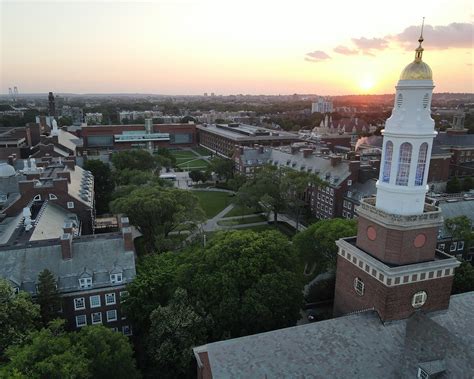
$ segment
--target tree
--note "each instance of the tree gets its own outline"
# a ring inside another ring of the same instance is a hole
[[[187,123],[191,122],[196,123],[197,121],[194,117],[187,115],[188,116],[184,116],[180,121],[182,123]]]
[[[193,182],[197,182],[201,181],[204,182],[208,180],[208,176],[205,172],[197,170],[193,170],[189,172],[189,176],[190,178]]]
[[[131,169],[146,171],[154,170],[158,167],[157,160],[148,151],[140,149],[132,150],[117,152],[113,154],[111,159],[114,166],[116,170]]]
[[[0,360],[4,352],[5,348],[9,345],[23,342],[29,332],[33,331],[39,324],[40,318],[40,307],[32,302],[28,293],[21,291],[15,294],[13,289],[7,281],[0,278]]]
[[[174,188],[166,188],[156,185],[137,188],[125,196],[115,199],[111,204],[111,209],[116,213],[125,213],[129,218],[131,224],[135,226],[143,235],[147,251],[151,252],[156,251],[161,252],[166,250],[167,245],[165,239],[177,226],[186,223],[192,226],[204,219],[204,213],[199,205],[199,199],[190,192]]]
[[[185,290],[178,288],[167,306],[159,306],[150,314],[151,326],[147,338],[147,353],[157,377],[164,378],[194,378],[195,374],[194,359],[192,347],[201,345],[206,342],[206,319],[194,309],[188,296]]]
[[[317,274],[327,270],[331,270],[335,269],[337,250],[337,245],[334,243],[340,238],[352,236],[356,234],[356,221],[344,219],[331,219],[327,220],[322,220],[310,226],[305,230],[299,233],[293,238],[293,242],[296,249],[302,262],[309,266],[315,266]]]
[[[461,184],[458,178],[457,177],[453,177],[455,178],[450,179],[447,183],[446,189],[447,193],[457,193],[461,191]]]
[[[55,318],[56,318],[61,307],[61,299],[58,292],[57,287],[57,282],[53,274],[49,270],[45,269],[39,274],[38,279],[37,296],[36,300],[40,307],[40,312],[42,320],[44,325],[46,325]]]
[[[474,238],[474,233],[472,230],[472,223],[470,219],[466,216],[459,216],[455,217],[446,219],[444,225],[446,230],[453,240],[458,241],[464,241],[464,250],[469,251],[472,242]]]
[[[234,172],[234,165],[232,160],[228,159],[220,158],[216,157],[210,161],[209,170],[213,172],[217,175],[219,179],[223,179],[227,182],[229,179],[233,178]]]
[[[466,177],[463,182],[463,189],[464,191],[468,191],[474,188],[474,181],[473,177]]]
[[[61,127],[65,126],[69,126],[73,124],[73,120],[69,117],[65,116],[61,116],[58,121],[58,126]]]
[[[112,173],[110,167],[106,164],[99,160],[95,160],[91,159],[86,161],[84,165],[84,169],[90,171],[94,177],[94,186],[95,202],[96,210],[98,214],[102,214],[108,212],[109,208],[109,203],[111,200],[111,195],[115,187],[112,177]]]
[[[126,379],[131,378],[138,378],[139,374],[135,367],[132,349],[126,337],[103,326],[90,326],[83,328],[78,332],[65,333],[63,320],[55,320],[46,328],[31,333],[23,343],[9,347],[6,354],[9,361],[0,371],[6,377],[16,376],[22,378],[68,378],[73,379],[78,378],[105,378],[109,377]]]
[[[474,267],[468,262],[464,261],[455,271],[452,290],[452,294],[457,294],[467,292],[474,291]]]

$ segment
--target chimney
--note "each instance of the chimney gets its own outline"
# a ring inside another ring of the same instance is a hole
[[[12,166],[13,166],[16,160],[16,156],[15,158],[13,154],[11,155],[9,155],[8,158],[8,164]]]
[[[56,178],[58,179],[53,179],[53,187],[57,190],[67,192],[68,190],[68,182],[66,178]]]
[[[25,194],[28,192],[33,191],[34,187],[34,182],[32,181],[21,181],[17,184],[19,184],[19,190],[21,195]]]
[[[332,155],[330,156],[331,166],[334,167],[335,167],[341,163],[342,159],[342,157],[336,155]]]
[[[66,171],[62,172],[58,172],[57,175],[58,178],[66,178],[69,184],[70,182],[71,184],[71,176],[69,171]]]
[[[72,259],[72,234],[70,233],[64,233],[60,238],[61,245],[62,259],[65,260]]]
[[[70,221],[68,221],[64,223],[63,228],[63,233],[66,234],[73,234],[73,223]]]
[[[130,226],[128,217],[124,216],[121,216],[119,219],[119,227],[122,228],[128,227]]]
[[[308,158],[313,152],[313,150],[311,149],[306,148],[308,149],[303,149],[302,152],[303,152],[303,156],[304,158]]]
[[[125,251],[135,251],[134,246],[132,232],[132,230],[130,226],[126,226],[128,227],[122,227],[122,231],[124,246]]]
[[[67,168],[74,171],[75,169],[75,161],[73,160],[64,160],[64,163]]]

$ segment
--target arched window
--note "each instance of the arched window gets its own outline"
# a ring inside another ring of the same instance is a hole
[[[398,164],[398,169],[396,181],[396,185],[407,186],[408,182],[410,169],[412,150],[412,146],[409,142],[404,142],[400,147],[399,157]]]
[[[390,179],[391,166],[392,162],[393,148],[393,144],[391,141],[387,141],[385,148],[384,164],[383,168],[382,181],[388,183],[389,183]]]
[[[415,183],[416,186],[420,186],[423,185],[423,182],[426,164],[428,145],[426,142],[420,146],[417,165]]]
[[[398,94],[396,102],[397,108],[400,108],[403,102],[403,96],[400,92],[400,94]]]

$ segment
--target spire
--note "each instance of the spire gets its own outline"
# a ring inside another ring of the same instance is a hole
[[[425,17],[423,17],[420,36],[418,40],[419,44],[418,48],[416,50],[415,58],[415,62],[421,62],[422,60],[422,54],[424,50],[422,47],[422,42],[424,41],[423,36],[424,21]]]

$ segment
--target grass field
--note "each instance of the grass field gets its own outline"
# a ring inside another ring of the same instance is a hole
[[[204,156],[208,156],[212,154],[212,152],[204,147],[199,146],[192,149],[197,152],[199,154]]]
[[[216,215],[232,202],[233,198],[229,196],[229,194],[225,192],[209,191],[192,191],[193,194],[199,198],[199,202],[207,217],[210,218],[214,217]]]
[[[261,212],[252,207],[244,207],[236,205],[236,206],[223,216],[226,217],[232,217],[237,216],[250,215],[255,213],[259,213]]]
[[[210,164],[206,161],[201,159],[199,159],[193,158],[195,159],[191,159],[183,160],[184,161],[177,160],[177,167],[181,168],[182,169],[189,169],[190,170],[198,168],[201,169],[206,169],[209,165]]]

